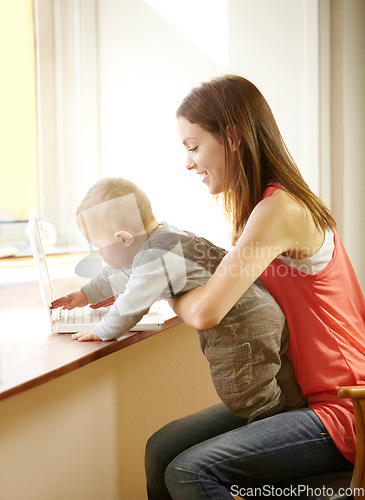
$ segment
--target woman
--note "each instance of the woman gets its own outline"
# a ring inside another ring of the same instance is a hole
[[[240,489],[271,484],[301,476],[341,470],[354,461],[355,449],[354,419],[351,401],[338,399],[337,392],[339,386],[365,383],[365,300],[355,274],[335,228],[335,222],[323,202],[310,191],[285,146],[270,108],[257,88],[243,77],[226,76],[203,84],[186,97],[177,111],[178,131],[188,155],[187,169],[196,171],[213,195],[221,195],[226,214],[231,223],[233,248],[222,261],[207,284],[189,292],[174,303],[175,312],[188,324],[200,329],[209,328],[219,323],[259,275],[286,315],[290,334],[290,342],[287,354],[292,362],[297,379],[308,404],[308,408],[283,413],[247,424],[245,420],[233,416],[220,405],[168,425],[151,437],[147,445],[146,464],[149,499],[232,499],[231,495]]]

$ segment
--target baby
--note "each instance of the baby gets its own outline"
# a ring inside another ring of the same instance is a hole
[[[143,191],[131,182],[120,178],[105,178],[96,183],[88,192],[77,210],[77,219],[80,230],[90,243],[100,249],[100,253],[109,267],[79,290],[53,302],[52,307],[74,308],[98,303],[114,296],[118,296],[106,316],[93,329],[74,334],[72,338],[80,341],[93,340],[113,340],[127,332],[146,314],[153,303],[159,299],[177,298],[191,289],[205,284],[227,252],[203,238],[176,228],[166,222],[159,223],[154,216],[149,199]],[[212,377],[218,395],[232,413],[253,420],[285,410],[305,406],[305,400],[295,379],[290,361],[284,355],[289,339],[285,318],[281,310],[261,281],[257,280],[216,327],[198,331],[201,348],[209,363]]]

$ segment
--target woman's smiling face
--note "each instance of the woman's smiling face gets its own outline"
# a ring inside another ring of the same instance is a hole
[[[183,116],[177,117],[177,125],[180,138],[187,151],[187,162],[186,167],[189,171],[195,169],[197,174],[201,175],[202,182],[206,184],[211,194],[218,194],[223,191],[224,183],[225,161],[225,149],[223,140],[218,138],[198,125],[189,121]]]

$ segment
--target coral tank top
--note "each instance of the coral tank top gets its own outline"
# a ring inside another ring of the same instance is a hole
[[[320,271],[313,276],[295,268],[276,258],[264,272],[261,277],[267,288],[281,307],[287,319],[290,337],[290,341],[286,355],[292,362],[297,380],[308,403],[323,423],[337,447],[350,462],[355,461],[355,428],[352,401],[347,399],[340,399],[337,395],[338,387],[343,386],[365,384],[365,299],[351,263],[337,232],[334,229],[334,250],[330,262]],[[271,196],[278,187],[274,185],[267,188],[263,198]]]

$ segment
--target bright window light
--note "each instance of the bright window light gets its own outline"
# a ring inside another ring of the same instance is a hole
[[[154,9],[171,23],[175,28],[179,30],[191,41],[217,63],[222,66],[228,66],[228,17],[227,0],[185,0],[181,1],[161,0],[144,0]]]

